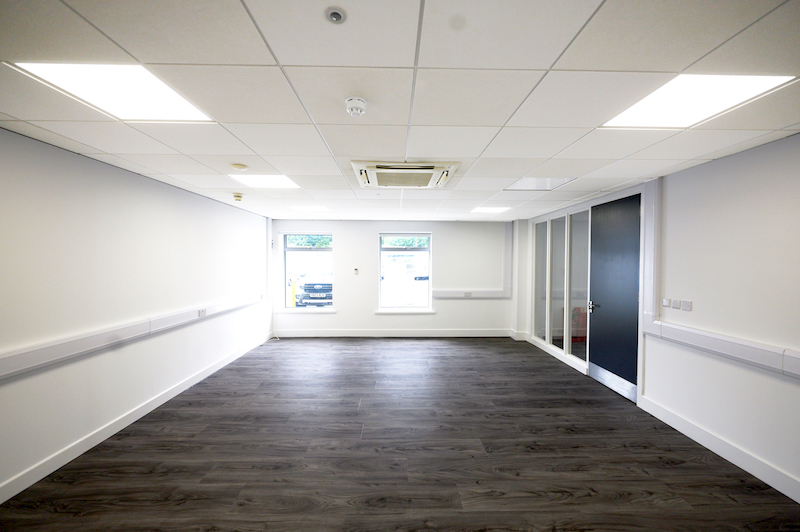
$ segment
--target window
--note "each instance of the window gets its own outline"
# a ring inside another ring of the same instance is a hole
[[[331,234],[284,234],[286,307],[330,307],[333,303],[333,239]]]
[[[430,266],[431,262],[430,251],[431,235],[427,233],[410,233],[406,234],[380,234],[380,308],[431,308],[431,299]]]

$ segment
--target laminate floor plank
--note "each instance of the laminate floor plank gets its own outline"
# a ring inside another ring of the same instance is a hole
[[[800,531],[800,505],[645,412],[597,382],[578,373],[529,344],[501,338],[466,339],[312,338],[274,341],[258,347],[166,403],[0,506],[0,531],[292,531],[430,531],[653,532]]]

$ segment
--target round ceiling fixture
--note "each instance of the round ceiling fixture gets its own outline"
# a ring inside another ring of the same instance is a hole
[[[232,168],[238,171],[245,171],[247,170],[247,166],[243,164],[238,163],[234,163],[230,165],[232,166]]]
[[[350,97],[345,100],[346,108],[347,112],[353,117],[359,117],[363,115],[366,111],[366,106],[367,102],[363,98],[357,97]]]
[[[346,18],[346,14],[344,10],[340,8],[336,7],[331,7],[326,10],[325,15],[328,20],[333,23],[338,24],[342,24]]]

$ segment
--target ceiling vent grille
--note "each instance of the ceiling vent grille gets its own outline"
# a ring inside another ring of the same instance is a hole
[[[444,186],[458,167],[458,163],[385,163],[352,161],[352,165],[362,188],[440,188]]]

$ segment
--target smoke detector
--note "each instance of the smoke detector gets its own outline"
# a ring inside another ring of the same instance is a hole
[[[366,111],[366,102],[363,98],[357,97],[350,97],[345,100],[346,108],[347,112],[353,117],[359,117],[363,115]]]

